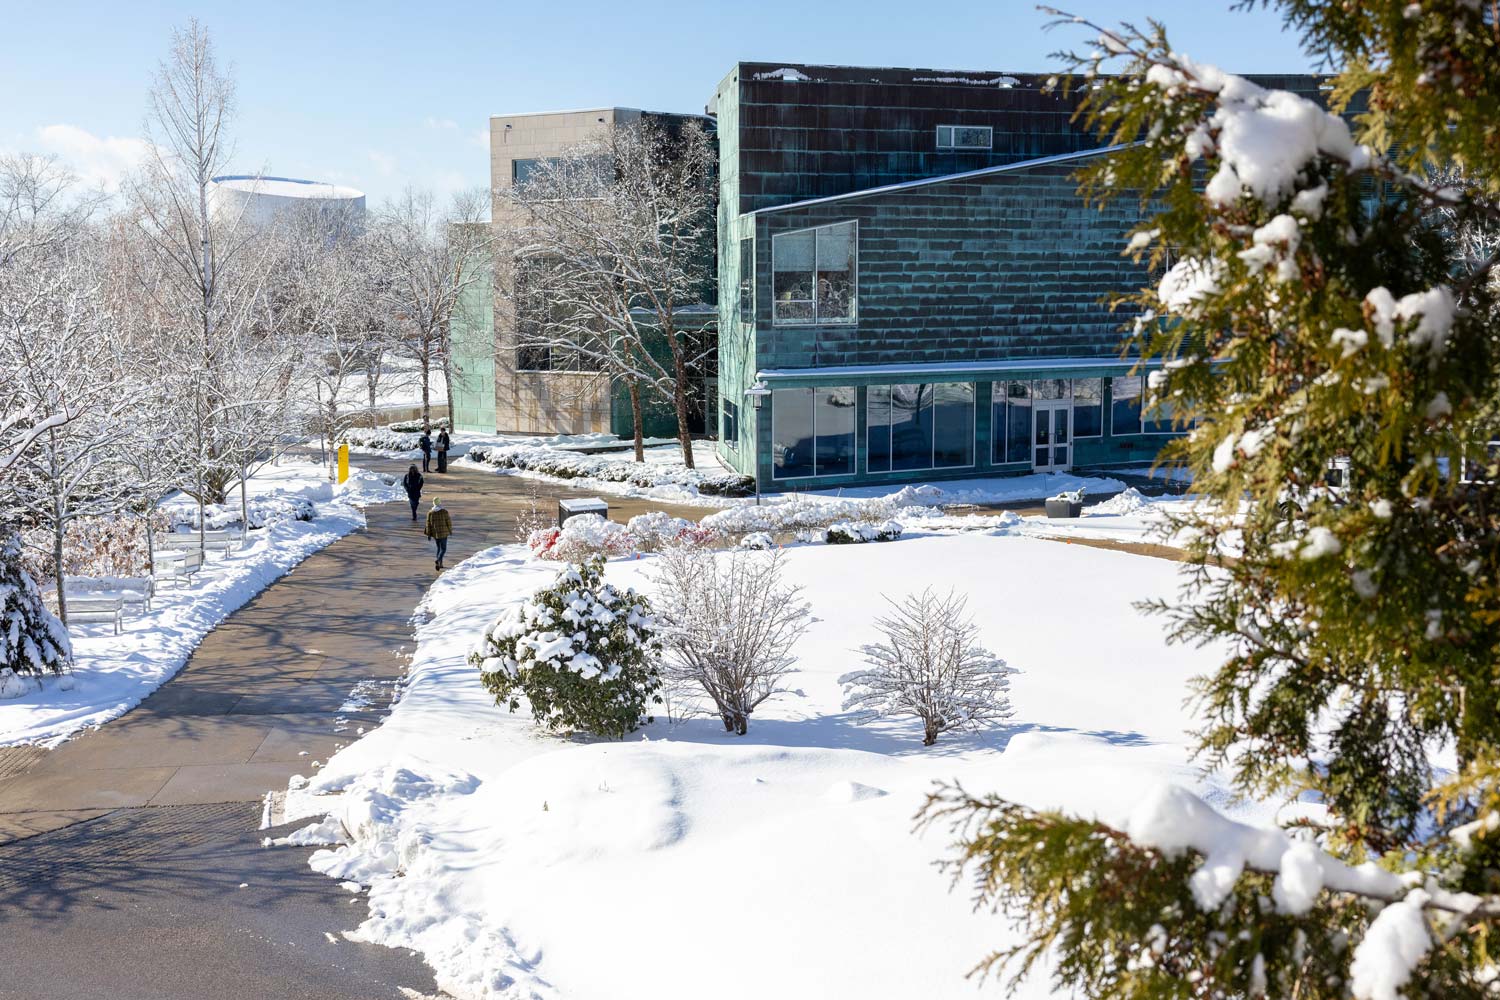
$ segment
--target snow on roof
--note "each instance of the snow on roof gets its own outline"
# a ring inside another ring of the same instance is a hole
[[[213,179],[214,184],[225,189],[286,198],[329,199],[359,199],[365,197],[364,193],[351,187],[324,182],[262,175],[222,175]]]
[[[1111,357],[1085,358],[1032,358],[988,361],[832,366],[786,369],[763,369],[756,372],[756,379],[768,381],[807,378],[829,379],[866,376],[972,376],[990,373],[999,374],[1067,371],[1103,374],[1120,373],[1143,364],[1139,359]],[[1143,367],[1160,367],[1161,360],[1144,362]]]
[[[782,68],[772,71],[755,73],[751,79],[758,80],[769,80],[774,79],[792,82],[808,82],[812,79],[805,74],[793,68]]]
[[[883,194],[937,184],[1005,174],[1042,166],[1066,163],[1095,156],[1104,155],[1124,149],[1125,145],[1110,146],[1043,157],[956,173],[917,179],[843,193],[761,208],[747,214],[751,215],[766,214],[873,195]]]
[[[1005,89],[1009,89],[1022,83],[1017,77],[1006,75],[985,78],[978,78],[955,76],[914,77],[912,82],[921,83],[927,82],[945,84],[957,84],[979,86],[993,86]]]

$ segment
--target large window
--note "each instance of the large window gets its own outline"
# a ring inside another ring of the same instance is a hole
[[[1142,432],[1142,379],[1138,376],[1127,376],[1111,378],[1111,435],[1117,436],[1138,434]]]
[[[996,463],[1031,461],[1032,407],[1032,384],[1028,381],[999,381],[992,383],[991,394],[992,419],[991,428],[992,451],[991,462]]]
[[[773,479],[851,474],[855,471],[856,390],[852,386],[775,389],[772,394],[772,443]]]
[[[1175,409],[1169,398],[1159,398],[1143,405],[1142,434],[1174,434],[1181,433],[1188,428],[1176,424],[1174,417]]]
[[[514,300],[516,340],[516,369],[523,372],[574,372],[597,371],[606,352],[603,343],[590,334],[587,325],[567,316],[562,308],[557,305],[549,291],[549,282],[556,280],[546,258],[532,257],[516,262]]]
[[[974,462],[974,418],[975,384],[959,383],[875,385],[868,387],[866,413],[867,471],[873,473],[973,466]]]
[[[740,240],[739,281],[739,312],[741,322],[747,324],[754,322],[754,283],[755,275],[754,240],[750,238]]]
[[[1078,438],[1097,437],[1103,434],[1103,378],[1098,378],[1074,379],[1072,383],[1073,417],[1073,437]]]
[[[595,197],[598,193],[597,189],[612,183],[613,173],[610,157],[602,156],[522,158],[512,160],[512,187],[521,187],[536,181],[543,181],[547,188],[541,193],[558,197]]]
[[[949,150],[990,150],[992,146],[992,128],[987,126],[938,125],[937,129],[936,144],[938,149]]]
[[[773,239],[773,321],[778,324],[833,324],[855,322],[857,302],[857,224],[853,221],[777,235]]]

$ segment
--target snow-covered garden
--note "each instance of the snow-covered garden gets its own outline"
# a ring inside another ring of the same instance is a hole
[[[445,989],[460,997],[698,997],[709,982],[717,996],[960,997],[973,993],[963,974],[1004,936],[1001,918],[978,919],[931,864],[948,846],[942,829],[914,836],[911,819],[935,781],[957,779],[1038,806],[1066,807],[1122,822],[1156,784],[1172,780],[1223,797],[1189,767],[1182,694],[1187,677],[1212,665],[1220,651],[1166,648],[1158,623],[1137,614],[1133,601],[1174,594],[1177,567],[1171,562],[1017,536],[1005,527],[994,533],[909,533],[889,544],[793,545],[781,553],[786,585],[799,587],[813,617],[775,694],[753,710],[745,736],[730,735],[709,703],[692,712],[679,689],[653,710],[656,720],[617,742],[542,734],[526,714],[498,707],[468,655],[492,623],[552,581],[560,568],[512,545],[485,550],[437,581],[425,601],[409,685],[387,722],[333,758],[310,784],[294,778],[283,812],[320,821],[306,839],[346,842],[313,855],[313,867],[368,891],[371,914],[354,936],[422,952]],[[1010,717],[944,734],[924,748],[922,723],[906,716],[868,721],[839,678],[867,664],[858,647],[881,640],[875,625],[895,600],[927,588],[967,595],[984,646],[1008,663]],[[661,555],[609,561],[605,579],[660,603]],[[1051,995],[1040,982],[1023,995]]]

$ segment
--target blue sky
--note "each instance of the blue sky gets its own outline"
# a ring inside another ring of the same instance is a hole
[[[38,2],[7,4],[5,33],[28,44],[6,46],[0,58],[0,149],[56,151],[88,179],[111,183],[138,153],[146,89],[173,27],[195,15],[209,27],[223,61],[232,64],[239,88],[235,167],[354,184],[377,202],[412,184],[444,192],[488,184],[485,127],[490,114],[611,105],[682,111],[699,111],[734,61],[751,60],[1005,71],[1053,70],[1052,51],[1086,41],[1080,30],[1042,31],[1047,18],[1028,0],[957,3],[946,0],[865,0],[859,4],[776,0],[733,3],[506,2],[353,3],[268,0],[234,3]],[[1167,24],[1175,46],[1197,58],[1243,72],[1301,71],[1313,68],[1273,11],[1233,12],[1229,0],[1055,0],[1056,4],[1107,23],[1156,17]]]

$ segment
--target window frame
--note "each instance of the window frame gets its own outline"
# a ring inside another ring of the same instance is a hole
[[[940,124],[935,127],[935,148],[944,151],[993,151],[993,126],[983,125]],[[986,142],[982,145],[958,145],[955,140],[960,130],[984,131]],[[944,142],[944,133],[947,129],[947,142]]]
[[[859,272],[860,266],[859,219],[850,219],[772,234],[772,280],[771,299],[772,325],[784,327],[809,326],[853,326],[858,324],[859,302]],[[819,316],[817,286],[818,233],[843,226],[853,226],[851,269],[851,314],[846,318],[825,319]],[[813,238],[812,265],[809,271],[811,296],[811,319],[784,319],[779,315],[775,284],[777,272],[776,262],[778,241],[783,238],[811,233]]]
[[[865,475],[883,476],[970,469],[975,469],[979,466],[978,453],[978,380],[951,380],[942,382],[896,383],[879,382],[864,386],[866,397],[864,411]],[[873,426],[870,420],[869,389],[886,388],[888,400],[894,396],[889,391],[898,385],[925,386],[932,388],[930,408],[936,409],[936,387],[940,385],[970,385],[970,456],[968,464],[936,465],[938,439],[936,417],[932,421],[932,438],[929,448],[929,464],[923,467],[900,469],[895,468],[895,455],[892,434],[892,419],[895,409],[887,402],[885,429],[887,445],[886,452],[890,468],[876,470],[869,467],[870,437]]]

